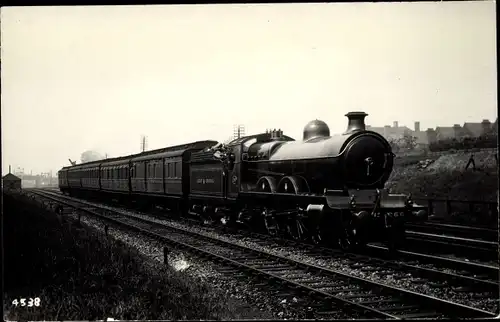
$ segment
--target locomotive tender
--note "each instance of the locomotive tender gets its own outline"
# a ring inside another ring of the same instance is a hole
[[[330,130],[324,122],[317,120],[311,121],[304,129],[302,141],[296,141],[277,130],[236,139],[226,145],[212,141],[201,141],[128,156],[91,162],[63,168],[59,172],[59,186],[61,191],[72,195],[117,198],[124,202],[135,202],[165,206],[184,216],[190,215],[205,221],[219,221],[224,224],[240,224],[255,229],[264,229],[270,234],[334,245],[346,248],[372,241],[387,241],[392,245],[398,244],[404,239],[404,223],[410,221],[424,221],[428,218],[425,207],[414,204],[409,196],[389,193],[384,187],[392,171],[394,155],[387,140],[377,133],[365,129],[364,119],[368,115],[363,112],[349,112],[347,130],[342,134],[330,136]]]

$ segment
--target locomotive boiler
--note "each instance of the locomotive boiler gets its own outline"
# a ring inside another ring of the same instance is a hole
[[[282,140],[282,131],[272,132],[269,142],[251,144],[242,156],[249,170],[253,173],[264,174],[257,185],[258,191],[266,191],[290,193],[308,193],[321,194],[326,189],[332,190],[353,189],[372,189],[383,188],[392,171],[393,163],[393,155],[390,145],[382,136],[375,132],[365,130],[364,118],[368,115],[362,112],[352,112],[345,115],[349,118],[347,130],[343,133],[331,136],[329,128],[323,121],[315,120],[308,123],[304,129],[302,141]]]

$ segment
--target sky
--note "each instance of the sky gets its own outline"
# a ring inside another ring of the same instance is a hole
[[[285,134],[301,140],[303,126],[312,119],[321,119],[328,124],[332,134],[344,132],[347,125],[346,112],[363,111],[369,114],[365,123],[374,126],[388,125],[396,121],[413,129],[414,121],[420,121],[422,129],[497,118],[496,18],[494,1],[454,2],[293,4],[232,5],[228,4],[200,5],[57,7],[1,7],[1,86],[2,174],[7,173],[9,165],[37,173],[51,170],[55,172],[69,163],[68,158],[79,161],[82,151],[94,150],[112,157],[140,152],[141,135],[146,135],[149,149],[209,139],[224,141],[232,136],[234,124],[244,124],[247,134],[261,133],[267,128],[281,128]]]

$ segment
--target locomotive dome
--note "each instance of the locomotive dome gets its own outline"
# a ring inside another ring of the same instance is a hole
[[[303,140],[305,141],[309,140],[313,138],[322,137],[326,137],[330,136],[330,130],[327,124],[324,122],[320,120],[316,119],[316,120],[311,121],[304,127],[303,134]]]

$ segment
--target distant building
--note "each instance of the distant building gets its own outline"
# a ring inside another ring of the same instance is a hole
[[[399,126],[397,121],[394,121],[393,126],[386,125],[383,127],[373,127],[369,125],[366,126],[366,129],[377,133],[383,136],[387,139],[389,140],[391,139],[396,140],[408,135],[412,135],[412,130],[405,126]]]
[[[429,144],[433,143],[437,141],[437,132],[436,130],[432,128],[429,128],[426,130],[427,140]]]
[[[474,123],[466,122],[463,127],[464,129],[464,136],[473,137],[479,137],[479,136],[487,134],[491,132],[492,126],[491,122],[487,119],[485,119],[480,123]]]
[[[412,134],[412,136],[416,138],[417,149],[418,148],[423,149],[427,148],[429,144],[428,135],[426,131],[421,131],[420,126],[420,121],[419,123],[418,121],[414,123],[414,130]]]
[[[21,176],[21,180],[22,188],[36,188],[37,186],[37,176],[33,175],[27,175],[25,174]]]
[[[435,130],[436,136],[436,140],[443,140],[455,138],[455,131],[454,127],[447,127],[438,126]]]

